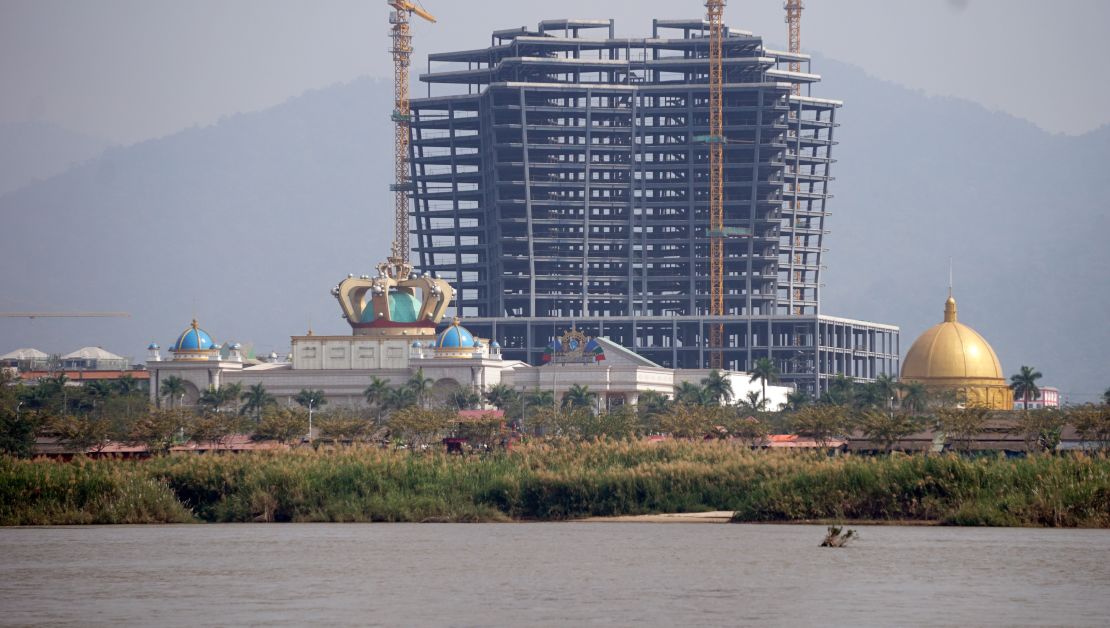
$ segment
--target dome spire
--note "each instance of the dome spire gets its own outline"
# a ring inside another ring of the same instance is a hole
[[[950,291],[949,295],[945,303],[944,316],[944,322],[949,323],[957,322],[957,307],[956,302]]]
[[[944,316],[944,322],[957,322],[957,311],[956,302],[953,296],[953,270],[952,259],[950,256],[949,261],[948,297],[945,303]]]

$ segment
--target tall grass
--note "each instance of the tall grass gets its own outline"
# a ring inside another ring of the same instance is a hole
[[[830,458],[806,453],[754,452],[727,442],[599,442],[582,444],[534,444],[508,452],[469,457],[356,447],[317,452],[306,450],[225,455],[172,455],[143,462],[82,460],[69,463],[0,460],[0,524],[200,521],[474,521],[570,519],[580,517],[730,509],[736,521],[790,521],[820,519],[923,520],[959,525],[1110,526],[1110,460],[1104,457],[1034,457],[1025,459],[937,457]]]

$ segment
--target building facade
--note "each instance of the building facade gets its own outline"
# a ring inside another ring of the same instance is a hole
[[[411,145],[414,250],[420,266],[452,282],[458,290],[456,309],[476,331],[501,341],[507,356],[532,362],[561,328],[591,328],[667,367],[705,367],[707,326],[720,319],[726,328],[725,368],[747,371],[762,356],[774,360],[786,381],[816,393],[838,372],[861,380],[898,372],[898,328],[821,315],[820,304],[822,257],[838,101],[810,96],[819,75],[788,70],[792,61],[809,67],[809,56],[768,50],[758,36],[730,29],[724,40],[724,211],[726,232],[750,234],[725,240],[724,319],[709,317],[709,152],[708,31],[704,21],[654,20],[651,38],[616,38],[610,20],[551,20],[530,28],[494,31],[490,47],[429,55],[426,97],[412,100]]]

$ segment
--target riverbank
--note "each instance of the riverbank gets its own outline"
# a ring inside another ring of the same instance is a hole
[[[78,459],[68,463],[0,458],[0,525],[190,522],[349,521],[538,521],[728,511],[734,521],[757,522],[819,521],[928,522],[948,525],[1110,527],[1110,461],[1104,456],[1048,456],[1019,459],[991,458],[968,459],[955,456],[829,457],[800,452],[754,452],[727,442],[605,442],[584,444],[539,444],[482,456],[461,456],[355,447],[319,452],[305,450],[218,455],[178,454],[141,461]]]

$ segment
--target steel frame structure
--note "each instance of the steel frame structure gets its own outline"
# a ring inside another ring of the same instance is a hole
[[[457,313],[472,320],[586,321],[593,318],[722,320],[722,369],[750,369],[749,352],[739,346],[734,326],[748,320],[798,316],[814,322],[819,314],[823,245],[838,102],[807,95],[818,75],[788,69],[792,63],[809,65],[807,55],[769,50],[756,35],[721,27],[721,136],[729,138],[723,144],[696,139],[711,135],[709,23],[699,20],[654,20],[651,38],[615,38],[612,20],[548,20],[536,27],[494,31],[488,47],[429,55],[426,97],[411,99],[411,168],[415,264],[448,280],[457,288]],[[721,238],[721,309],[712,304],[711,148],[721,150],[721,231],[751,233],[749,238]],[[508,356],[531,356],[545,344],[518,347],[502,342]],[[699,335],[702,351],[716,345]],[[794,85],[806,86],[806,95],[793,94]]]

